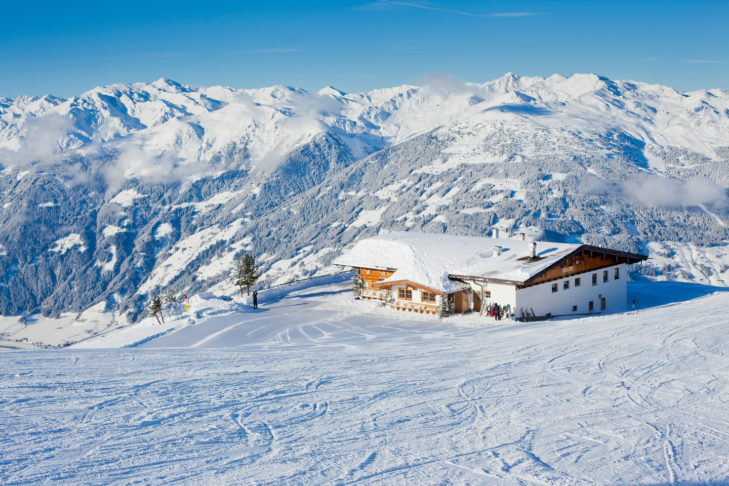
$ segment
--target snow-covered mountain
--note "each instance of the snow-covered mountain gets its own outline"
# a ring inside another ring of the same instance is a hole
[[[431,79],[425,86],[403,86],[350,95],[329,87],[315,93],[283,86],[243,91],[224,87],[194,88],[168,80],[102,87],[69,99],[55,97],[0,99],[0,304],[2,314],[75,312],[99,305],[136,319],[150,295],[168,288],[191,294],[209,289],[232,294],[228,278],[234,259],[244,251],[254,252],[269,284],[323,271],[342,247],[362,236],[384,230],[409,229],[483,236],[492,225],[523,228],[548,239],[585,242],[650,252],[653,257],[643,272],[721,284],[729,282],[727,239],[729,168],[729,90],[710,90],[682,93],[664,86],[613,80],[595,75],[524,77],[509,74],[485,84],[464,84],[445,77]]]

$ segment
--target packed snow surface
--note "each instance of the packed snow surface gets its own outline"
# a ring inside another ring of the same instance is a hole
[[[729,319],[726,315],[729,293],[713,293],[711,287],[674,283],[630,283],[629,294],[647,308],[634,313],[535,323],[494,322],[473,315],[439,319],[384,309],[370,301],[353,301],[349,282],[284,288],[262,293],[258,311],[238,302],[206,312],[203,300],[194,300],[190,317],[172,318],[163,327],[146,322],[86,342],[87,347],[130,345],[122,348],[0,352],[1,445],[0,480],[3,484],[56,483],[321,484],[638,484],[721,483],[729,479]]]
[[[463,285],[450,279],[448,275],[467,275],[507,280],[524,281],[540,272],[579,246],[575,244],[556,243],[542,241],[536,242],[536,255],[541,258],[535,262],[523,260],[531,255],[531,241],[508,238],[486,238],[411,232],[392,232],[361,240],[333,262],[338,265],[377,269],[396,269],[395,273],[383,281],[390,282],[408,280],[444,292],[451,292],[459,289]]]

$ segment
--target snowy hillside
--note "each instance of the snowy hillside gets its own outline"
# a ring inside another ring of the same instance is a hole
[[[485,84],[466,84],[435,77],[424,86],[403,86],[350,95],[329,87],[315,93],[283,86],[246,90],[221,87],[193,88],[169,80],[102,87],[70,99],[53,97],[0,99],[0,306],[0,312],[26,320],[28,315],[101,312],[117,320],[137,320],[149,296],[172,287],[179,293],[234,293],[226,280],[234,259],[244,251],[254,252],[265,273],[264,285],[327,271],[332,258],[362,235],[402,229],[484,236],[492,225],[529,229],[547,240],[594,243],[657,255],[641,271],[654,276],[726,285],[729,279],[727,186],[729,182],[729,92],[720,89],[681,93],[667,87],[584,75],[529,78],[509,74]]]
[[[90,341],[67,350],[0,352],[0,422],[3,432],[0,480],[3,484],[58,483],[313,484],[724,484],[729,475],[727,403],[729,399],[729,294],[693,284],[631,282],[628,298],[639,298],[643,308],[636,313],[523,324],[464,315],[442,320],[384,309],[371,301],[353,301],[348,282],[286,288],[263,294],[259,311],[229,303],[227,309],[197,301],[192,313],[208,312],[203,319],[175,319],[162,326],[146,322]]]

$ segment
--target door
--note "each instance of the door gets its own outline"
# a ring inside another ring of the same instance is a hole
[[[605,297],[601,297],[600,300],[600,310],[602,311],[606,310],[606,299]]]
[[[468,311],[468,297],[466,293],[462,291],[460,291],[455,294],[455,313],[462,313]]]

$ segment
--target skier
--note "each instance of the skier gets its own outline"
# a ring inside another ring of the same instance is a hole
[[[253,293],[253,303],[254,309],[257,309],[258,305],[258,292],[256,289]]]
[[[500,320],[500,310],[501,312],[500,306],[496,303],[495,305],[494,303],[493,314],[496,320]]]

